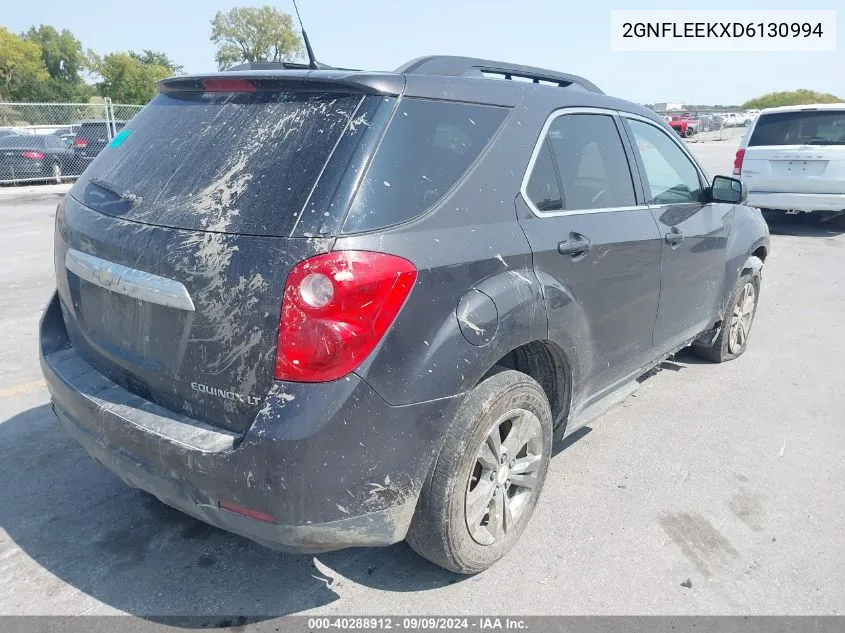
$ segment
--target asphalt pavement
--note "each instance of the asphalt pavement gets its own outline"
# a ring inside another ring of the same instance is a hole
[[[374,550],[356,549],[312,556],[279,554],[194,520],[123,484],[93,461],[59,428],[50,410],[37,361],[36,333],[39,316],[53,288],[52,229],[61,187],[0,189],[0,505],[0,614],[67,614],[202,615],[210,627],[238,615],[261,619],[293,614],[839,614],[845,610],[845,327],[845,227],[790,217],[772,226],[772,251],[764,269],[760,304],[746,355],[723,365],[709,364],[683,352],[646,380],[635,394],[558,448],[538,509],[516,548],[492,569],[471,578],[450,574],[417,557],[405,544]],[[689,144],[712,174],[730,172],[735,143],[703,142]]]

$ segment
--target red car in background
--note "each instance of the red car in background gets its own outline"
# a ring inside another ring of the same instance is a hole
[[[697,121],[690,118],[688,114],[686,115],[673,115],[664,117],[668,124],[682,137],[691,137],[697,132]]]

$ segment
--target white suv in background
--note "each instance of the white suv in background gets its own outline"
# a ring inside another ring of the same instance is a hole
[[[746,131],[736,155],[733,172],[748,186],[748,205],[767,210],[777,210],[791,212],[820,212],[830,217],[845,213],[845,103],[777,107],[764,109]]]

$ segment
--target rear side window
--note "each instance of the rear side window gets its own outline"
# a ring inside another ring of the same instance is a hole
[[[406,98],[401,101],[353,201],[343,230],[346,234],[373,230],[401,223],[417,217],[439,202],[466,172],[488,143],[506,117],[508,110],[500,107]]]
[[[579,210],[634,206],[636,202],[632,179],[624,149],[615,121],[609,115],[573,114],[560,116],[553,121],[548,132],[548,138],[558,166],[566,209]]]
[[[769,113],[760,115],[748,144],[750,146],[785,145],[801,145],[805,144],[824,145],[845,145],[845,110],[804,110],[802,111]]]
[[[136,221],[183,229],[284,236],[291,232],[316,181],[362,97],[358,95],[327,93],[272,91],[240,92],[184,92],[161,93],[132,120],[118,138],[100,153],[75,186],[72,194],[85,204],[105,213]]]

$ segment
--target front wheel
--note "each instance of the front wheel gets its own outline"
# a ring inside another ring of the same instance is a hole
[[[552,433],[552,417],[547,397],[537,381],[520,372],[504,370],[484,380],[466,396],[445,439],[443,447],[424,485],[407,538],[409,544],[418,554],[443,567],[457,573],[472,574],[486,569],[506,554],[518,539],[532,514],[545,479],[551,455]]]
[[[725,317],[718,335],[711,345],[693,344],[693,351],[702,358],[719,363],[736,358],[745,352],[750,331],[756,312],[760,290],[760,275],[759,270],[751,270],[740,277],[734,287]]]

